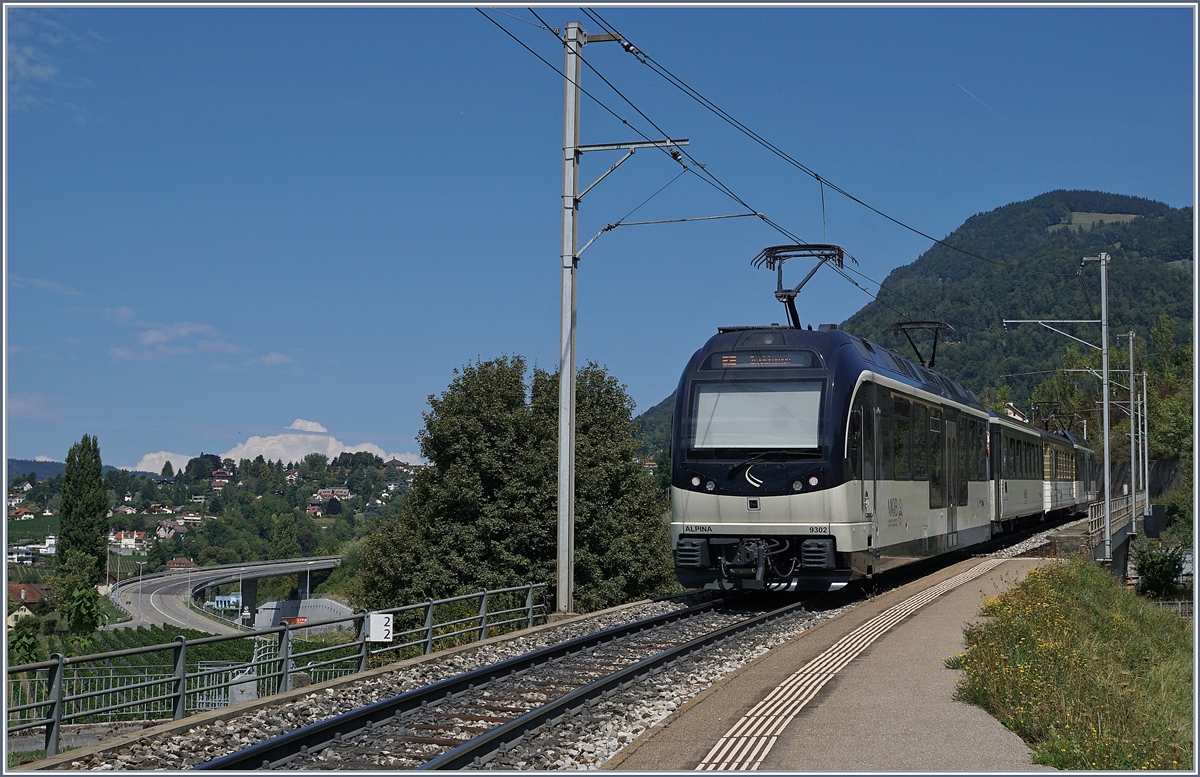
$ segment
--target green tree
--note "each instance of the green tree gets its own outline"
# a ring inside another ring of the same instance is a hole
[[[273,516],[274,524],[270,549],[270,559],[285,559],[296,558],[300,556],[300,547],[297,532],[296,522],[294,514],[289,512]]]
[[[174,471],[171,463],[169,460],[165,462],[161,471],[161,477],[166,478],[170,478],[174,477]]]
[[[1184,552],[1182,547],[1165,545],[1143,538],[1134,542],[1133,551],[1135,563],[1139,574],[1138,593],[1155,598],[1165,598],[1174,594],[1177,587],[1177,581],[1183,570],[1184,564]]]
[[[56,552],[56,560],[60,566],[67,560],[71,551],[77,551],[94,560],[102,558],[107,546],[107,490],[101,474],[102,465],[97,438],[85,434],[79,443],[72,446],[67,457],[62,488],[60,515],[60,531]],[[93,582],[98,582],[101,572],[92,564]]]
[[[94,586],[98,564],[95,558],[77,549],[69,549],[56,566],[56,571],[46,584],[53,611],[59,612],[71,632],[78,635],[91,634],[98,626],[101,618],[99,595]]]
[[[376,608],[475,590],[538,582],[554,583],[556,556],[557,449],[557,377],[536,369],[528,387],[524,359],[503,357],[463,367],[440,397],[431,396],[419,440],[423,456],[434,465],[417,475],[397,517],[383,520],[378,530],[364,540],[353,600],[361,606]],[[592,363],[580,371],[577,382],[576,523],[576,602],[579,609],[595,609],[663,590],[671,584],[671,568],[664,516],[666,501],[634,457],[637,447],[631,415],[632,403],[621,384]]]
[[[38,637],[36,624],[31,619],[26,619],[17,623],[9,634],[7,649],[8,662],[9,666],[16,666],[37,662],[45,659],[45,652]]]

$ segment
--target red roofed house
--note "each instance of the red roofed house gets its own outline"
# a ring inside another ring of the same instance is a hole
[[[22,584],[8,584],[8,595],[10,600],[30,606],[35,606],[41,602],[44,597],[44,591],[40,585],[34,584],[20,583]]]

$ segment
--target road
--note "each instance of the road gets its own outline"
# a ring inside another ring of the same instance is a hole
[[[178,572],[157,576],[148,576],[140,582],[135,578],[123,582],[119,592],[120,605],[134,617],[117,627],[133,627],[137,625],[170,625],[220,634],[237,634],[236,627],[188,610],[186,602],[189,585],[193,589],[236,581],[240,578],[246,580],[334,568],[341,560],[335,557],[320,558],[217,567],[204,567],[188,573]]]

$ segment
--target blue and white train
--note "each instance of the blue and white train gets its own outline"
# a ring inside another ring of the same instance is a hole
[[[820,591],[838,589],[850,581],[925,557],[983,542],[1032,520],[1084,511],[1096,495],[1092,448],[1071,434],[1049,433],[984,408],[972,391],[883,347],[826,324],[817,330],[778,326],[721,328],[688,362],[675,397],[672,446],[671,533],[677,577],[687,587]]]

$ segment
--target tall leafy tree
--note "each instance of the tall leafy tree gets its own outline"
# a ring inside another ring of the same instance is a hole
[[[418,474],[399,514],[364,541],[355,602],[374,608],[474,590],[538,582],[553,583],[556,563],[557,440],[557,377],[536,369],[528,386],[524,359],[503,357],[462,368],[442,395],[430,398],[420,441],[422,453],[434,466]],[[622,385],[593,363],[579,372],[577,402],[576,608],[592,610],[662,590],[672,582],[664,512],[667,504],[641,466],[632,461],[637,448],[631,416],[632,403]]]
[[[282,559],[299,558],[300,550],[295,517],[290,511],[273,517],[274,524],[270,549],[271,559]]]
[[[170,478],[174,477],[174,472],[172,464],[169,460],[165,462],[161,471],[161,477],[166,478]]]
[[[95,631],[101,619],[100,599],[94,585],[98,573],[102,573],[96,558],[76,548],[72,548],[57,562],[55,574],[48,582],[47,586],[53,610],[61,614],[61,620],[73,634],[85,635]]]
[[[93,559],[102,559],[107,543],[107,522],[106,515],[108,507],[107,490],[101,474],[102,464],[97,438],[85,434],[80,442],[71,447],[66,460],[60,510],[60,533],[55,556],[60,565],[65,564],[71,551],[77,551]],[[102,572],[102,565],[98,563],[92,567],[92,575],[97,583]]]

